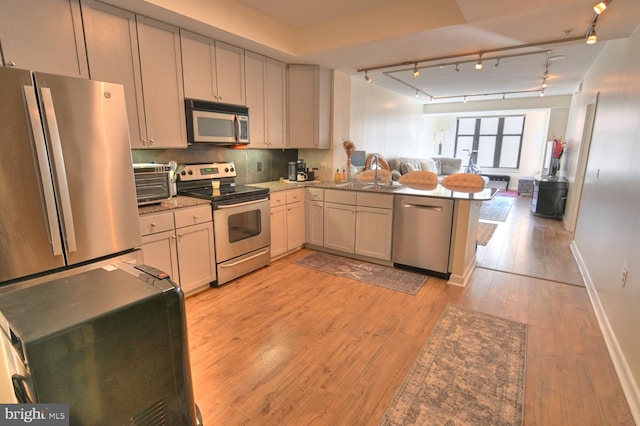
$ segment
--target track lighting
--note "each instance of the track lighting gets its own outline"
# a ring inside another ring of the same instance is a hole
[[[500,63],[500,59],[499,57],[496,61],[496,63],[494,65],[494,69],[497,69],[499,67]]]
[[[455,64],[455,70],[458,74],[460,71],[458,64]]]
[[[417,67],[417,62],[414,67],[414,69],[413,74],[414,78],[419,78],[420,76],[420,72]]]
[[[611,2],[613,0],[604,0],[594,5],[594,10],[598,15],[602,13],[608,6]]]
[[[368,76],[368,71],[365,71],[365,77],[364,77],[366,82],[369,83],[371,82],[371,78],[372,77]]]
[[[415,97],[418,98],[419,96],[419,90],[416,90],[416,92]]]
[[[479,54],[479,58],[478,61],[475,65],[475,69],[478,70],[482,70],[483,66],[482,59],[482,54]]]
[[[463,101],[463,103],[467,103],[467,96],[464,96]]]
[[[545,95],[544,90],[545,89],[541,90],[540,95],[540,97],[544,97]]]
[[[586,40],[586,44],[590,44],[588,45],[595,44],[597,41],[597,36],[595,28],[595,26],[593,26],[589,32]]]

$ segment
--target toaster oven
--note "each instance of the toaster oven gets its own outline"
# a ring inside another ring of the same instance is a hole
[[[171,167],[167,164],[145,163],[138,163],[133,165],[137,200],[139,206],[144,205],[159,203],[172,197],[172,190]]]

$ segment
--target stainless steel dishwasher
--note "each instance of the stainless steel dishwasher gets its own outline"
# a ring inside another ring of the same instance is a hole
[[[393,239],[393,260],[395,265],[418,268],[448,276],[448,272],[454,201],[449,199],[432,198],[415,196],[398,195],[395,199],[395,212]]]

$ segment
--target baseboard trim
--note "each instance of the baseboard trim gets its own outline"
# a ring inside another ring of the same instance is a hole
[[[449,278],[447,282],[448,285],[452,285],[461,287],[465,287],[470,279],[472,274],[475,269],[476,265],[476,258],[474,253],[473,260],[469,262],[465,269],[463,275],[454,274],[452,273]]]
[[[586,286],[587,292],[593,307],[608,350],[628,404],[633,417],[636,424],[640,424],[640,391],[617,340],[609,322],[599,297],[597,291],[582,257],[574,241],[572,241],[570,247],[584,280]]]

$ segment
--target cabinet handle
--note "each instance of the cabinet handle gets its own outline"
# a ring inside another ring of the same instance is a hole
[[[185,234],[178,234],[178,237],[182,238],[184,235]]]
[[[176,236],[175,235],[171,235],[170,238],[170,239],[175,240],[176,238]]]
[[[198,217],[197,215],[193,215],[194,222],[195,221],[199,218]]]
[[[148,141],[149,145],[153,145],[154,143],[154,139],[149,139]]]
[[[151,223],[150,225],[152,228],[157,226],[156,223]]]
[[[8,61],[6,64],[7,66],[12,67],[16,66],[16,63],[13,61]]]

